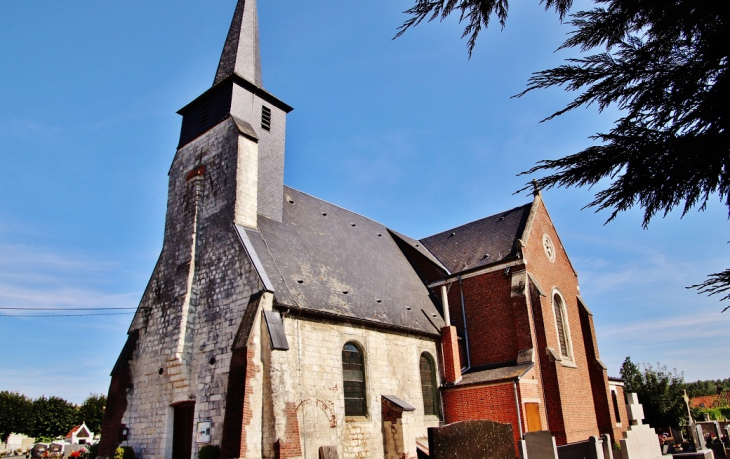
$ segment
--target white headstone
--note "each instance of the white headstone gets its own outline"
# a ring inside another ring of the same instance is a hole
[[[644,417],[643,406],[639,404],[637,394],[630,392],[627,396],[628,403],[626,406],[631,424],[629,428],[624,434],[625,438],[621,440],[621,444],[622,456],[626,459],[657,459],[662,457],[662,453],[657,434],[654,429],[649,426],[642,423]]]

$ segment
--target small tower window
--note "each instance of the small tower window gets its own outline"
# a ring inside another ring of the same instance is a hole
[[[265,106],[262,106],[261,123],[261,127],[266,130],[269,131],[271,127],[271,109]]]

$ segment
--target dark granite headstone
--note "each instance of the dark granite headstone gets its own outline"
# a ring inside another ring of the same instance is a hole
[[[334,446],[321,446],[319,449],[319,459],[339,459],[337,448]]]
[[[486,420],[459,421],[442,427],[436,427],[428,429],[430,459],[514,459],[515,455],[514,438],[511,424],[504,424]]]
[[[524,443],[523,443],[525,451],[521,451],[521,459],[557,459],[557,451],[555,441],[550,431],[540,431],[536,432],[529,432],[524,434]]]

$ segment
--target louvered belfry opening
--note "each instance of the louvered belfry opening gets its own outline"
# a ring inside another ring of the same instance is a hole
[[[262,105],[261,126],[264,130],[270,131],[271,127],[271,113],[272,113],[270,108]]]
[[[435,374],[433,362],[429,355],[424,352],[421,354],[420,361],[420,373],[424,407],[424,415],[438,415],[438,406],[436,401]]]
[[[359,347],[353,343],[347,343],[343,348],[342,354],[343,370],[343,384],[344,390],[345,412],[345,416],[363,416],[367,415],[367,407],[366,402],[364,362],[363,354]]]
[[[555,294],[553,298],[553,303],[556,322],[561,355],[565,357],[569,357],[569,351],[568,351],[565,325],[564,310],[562,300],[558,294]]]

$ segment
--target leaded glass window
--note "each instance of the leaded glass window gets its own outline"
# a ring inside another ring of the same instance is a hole
[[[435,373],[433,361],[430,356],[425,352],[420,355],[420,373],[425,415],[438,415],[438,411],[436,383]]]
[[[358,346],[351,342],[344,345],[342,353],[343,375],[345,410],[345,416],[363,416],[367,415],[367,409],[365,385],[365,377],[363,353]]]
[[[553,304],[556,323],[559,343],[561,355],[570,359],[570,351],[568,345],[568,341],[567,320],[565,316],[565,311],[564,304],[559,294],[555,293],[553,297]]]

